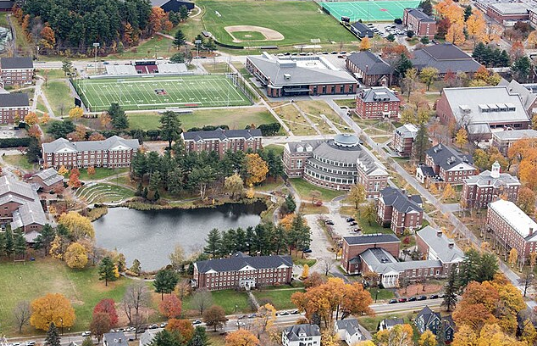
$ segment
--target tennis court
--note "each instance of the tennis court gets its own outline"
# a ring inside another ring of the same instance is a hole
[[[383,22],[392,21],[397,18],[403,18],[404,8],[417,8],[420,2],[415,0],[404,0],[400,1],[368,1],[346,2],[322,2],[321,6],[340,22],[342,16],[349,17],[351,22],[355,22],[359,20],[366,22]]]
[[[184,76],[115,78],[87,79],[73,81],[76,90],[87,108],[94,112],[107,110],[112,103],[118,103],[126,110],[140,110],[174,108],[217,107],[249,105],[252,103],[248,99],[235,85],[233,78],[238,78],[233,75],[190,75]]]

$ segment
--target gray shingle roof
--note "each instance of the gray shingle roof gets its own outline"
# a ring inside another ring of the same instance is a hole
[[[280,87],[296,85],[333,84],[356,84],[357,82],[348,72],[344,71],[338,70],[323,57],[309,57],[277,58],[271,55],[265,54],[257,56],[248,56],[248,60],[254,65],[266,76],[270,79],[269,83],[275,87]],[[311,68],[297,65],[296,61],[305,62],[309,60],[315,60],[320,64],[326,68]]]
[[[359,22],[356,22],[351,25],[351,30],[354,32],[359,33],[359,36],[362,37],[367,36],[371,38],[375,35],[374,34],[372,30],[364,24]]]
[[[446,171],[462,163],[473,165],[473,157],[470,155],[463,154],[453,148],[446,146],[442,144],[439,144],[431,148],[426,151],[427,155],[431,157],[436,165],[438,165]]]
[[[356,53],[351,54],[347,59],[351,62],[361,70],[368,75],[389,75],[394,72],[394,68],[386,62],[380,57],[373,53],[369,51],[361,51]]]
[[[213,131],[192,131],[184,132],[183,135],[184,140],[192,140],[196,141],[217,139],[224,140],[227,138],[240,138],[251,139],[255,137],[262,137],[261,130],[257,129],[241,130],[224,130],[220,128]]]
[[[71,142],[63,138],[58,139],[50,143],[43,143],[42,145],[44,153],[54,153],[64,149],[65,151],[76,152],[106,150],[112,150],[129,149],[137,150],[140,145],[137,139],[124,139],[117,136],[113,136],[105,140],[99,141],[89,141]]]
[[[423,320],[423,330],[420,330],[421,333],[428,329],[429,324],[433,322],[433,321],[437,319],[441,322],[441,317],[439,313],[432,311],[427,305],[416,315],[416,320],[421,319]]]
[[[49,168],[39,172],[34,175],[42,179],[42,180],[45,185],[50,186],[58,182],[63,181],[63,176],[59,175],[57,171],[53,168]]]
[[[513,79],[511,82],[509,82],[502,78],[498,86],[506,86],[509,92],[519,94],[523,105],[525,109],[529,111],[531,106],[537,99],[537,94],[533,93],[527,88]]]
[[[400,102],[400,99],[396,96],[394,92],[389,89],[385,87],[373,87],[369,89],[365,89],[358,93],[357,97],[361,99],[364,102],[381,102],[379,101],[388,102],[386,101],[393,102]]]
[[[395,130],[395,132],[404,138],[416,138],[417,133],[418,129],[415,125],[411,124],[404,124]]]
[[[521,184],[517,178],[507,173],[500,173],[499,178],[492,177],[491,171],[487,170],[482,172],[478,175],[468,177],[465,181],[465,184],[470,185],[477,185],[481,187],[489,186],[491,187],[498,188],[502,186],[520,186]]]
[[[427,226],[421,230],[416,233],[434,253],[441,262],[446,263],[458,262],[464,260],[464,253],[461,249],[457,247],[453,240],[449,239],[443,232],[430,226]],[[452,248],[449,244],[453,244]]]
[[[501,140],[516,140],[524,138],[536,138],[537,136],[537,131],[532,129],[527,129],[523,130],[513,130],[505,131],[493,132],[491,136],[496,137]]]
[[[0,107],[28,107],[29,105],[29,101],[28,94],[24,93],[11,93],[7,94],[0,94]]]
[[[400,189],[389,187],[387,187],[380,191],[381,197],[383,201],[386,206],[393,206],[393,208],[403,213],[408,213],[414,211],[420,213],[424,210],[418,205],[422,203],[422,198],[418,195],[414,195],[410,197]]]
[[[0,177],[0,204],[4,204],[9,202],[13,202],[21,205],[13,214],[13,220],[11,224],[12,229],[16,229],[27,225],[34,224],[44,225],[46,222],[46,218],[37,193],[30,184],[19,181],[16,180],[7,176]]]
[[[451,44],[440,44],[438,45],[427,46],[419,50],[414,51],[414,57],[411,59],[413,66],[420,70],[425,67],[433,67],[437,69],[441,75],[451,71],[455,73],[459,72],[472,73],[477,71],[481,65],[476,61],[457,47]]]
[[[110,333],[106,333],[103,335],[104,343],[105,346],[128,346],[128,340],[125,335],[124,332],[120,331],[118,332]]]
[[[140,346],[149,346],[155,337],[158,332],[158,331],[147,329],[140,337]]]
[[[404,324],[404,322],[403,318],[388,318],[383,320],[380,322],[384,322],[384,325],[387,327],[391,327]]]
[[[285,334],[288,340],[293,341],[299,341],[300,339],[299,335],[304,334],[308,337],[321,336],[320,330],[318,325],[306,324],[300,324],[298,325],[294,325],[290,327],[284,329],[283,333]]]
[[[0,65],[2,69],[29,69],[33,68],[33,62],[31,57],[2,57],[0,60]]]
[[[394,242],[399,243],[400,241],[393,233],[385,234],[378,233],[380,234],[370,234],[359,236],[354,236],[344,237],[345,241],[350,245],[374,244],[386,243],[390,243]]]
[[[391,272],[402,272],[406,270],[442,267],[442,263],[438,260],[424,260],[416,261],[398,262],[396,258],[383,248],[370,248],[359,255],[363,261],[367,263],[371,270],[382,275]]]
[[[336,323],[338,329],[341,330],[346,330],[350,335],[354,335],[358,333],[360,340],[365,340],[361,332],[359,323],[358,323],[357,319],[351,318],[349,319],[337,320]]]
[[[292,267],[293,263],[290,256],[260,256],[256,257],[234,257],[222,259],[217,259],[195,262],[195,265],[200,273],[205,273],[212,270],[217,272],[236,271],[248,266],[258,269],[276,268],[282,265]]]
[[[425,165],[421,165],[417,168],[421,170],[424,175],[428,177],[432,177],[435,176],[435,173],[432,167],[430,166]]]
[[[435,22],[435,19],[431,17],[426,14],[421,10],[416,8],[410,8],[412,9],[407,9],[408,13],[414,17],[419,19],[422,22]]]

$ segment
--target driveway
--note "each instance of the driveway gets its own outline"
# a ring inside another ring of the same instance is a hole
[[[308,224],[311,229],[311,235],[312,241],[310,245],[310,249],[312,250],[311,257],[317,258],[317,264],[312,267],[311,271],[319,272],[324,274],[324,271],[320,262],[323,259],[335,259],[335,253],[330,251],[332,245],[323,229],[322,229],[318,223],[318,219],[320,215],[315,214],[313,215],[306,215],[304,216]]]

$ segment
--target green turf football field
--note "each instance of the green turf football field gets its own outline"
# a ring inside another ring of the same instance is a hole
[[[112,103],[118,103],[126,110],[140,110],[174,108],[218,107],[247,105],[251,104],[245,95],[234,86],[231,79],[223,75],[188,75],[190,76],[145,77],[88,79],[78,80],[74,82],[77,86],[77,90],[86,106],[92,111],[103,111],[108,109]]]
[[[322,2],[321,6],[330,12],[330,14],[338,20],[340,20],[342,16],[350,17],[350,22],[355,22],[361,19],[363,21],[381,22],[392,21],[397,18],[403,18],[403,13],[405,8],[417,8],[420,2],[415,0],[404,0],[400,1],[367,1],[345,2]]]

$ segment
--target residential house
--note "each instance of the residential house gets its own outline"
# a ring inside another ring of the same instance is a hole
[[[343,237],[341,263],[344,270],[349,274],[358,274],[360,271],[360,266],[361,262],[359,256],[361,254],[365,251],[371,248],[382,248],[389,252],[393,256],[398,257],[400,249],[400,240],[393,234],[384,234],[380,233],[378,234],[370,234],[358,236]]]
[[[403,318],[398,318],[392,317],[394,318],[387,318],[380,321],[378,328],[379,331],[386,330],[390,330],[397,325],[401,325],[405,324]]]
[[[430,226],[426,226],[421,230],[416,233],[416,244],[419,252],[428,260],[438,260],[442,262],[443,268],[443,272],[448,273],[453,266],[458,266],[459,263],[463,261],[465,256],[463,251],[455,244],[454,240],[448,238],[442,230],[436,229]]]
[[[409,30],[412,30],[416,36],[423,37],[433,38],[437,32],[437,27],[436,20],[432,17],[424,13],[421,9],[415,8],[405,8],[403,15],[403,26]]]
[[[502,155],[507,156],[509,148],[517,141],[521,139],[530,139],[537,138],[537,131],[532,129],[527,129],[523,130],[512,130],[493,132],[492,135],[492,146],[498,148],[498,149]]]
[[[428,188],[430,183],[435,181],[437,176],[432,167],[424,164],[419,164],[416,170],[416,179],[423,184]]]
[[[0,124],[14,124],[18,118],[18,120],[23,120],[28,113],[30,108],[28,94],[24,93],[9,93],[7,94],[0,94]]]
[[[369,38],[373,38],[374,34],[374,33],[371,28],[370,28],[364,24],[359,22],[352,23],[350,28],[352,33],[357,37],[361,39],[366,37]]]
[[[518,264],[521,265],[526,263],[531,252],[537,251],[537,223],[526,214],[512,202],[500,199],[489,204],[487,212],[486,226],[488,234],[492,236],[493,247],[500,250],[505,259],[512,249],[516,249],[518,256]]]
[[[407,195],[406,191],[397,188],[387,187],[380,191],[380,195],[377,201],[377,218],[380,224],[384,227],[390,227],[397,235],[402,235],[405,230],[411,231],[421,228],[423,216],[422,201],[420,195]]]
[[[369,89],[363,89],[358,92],[356,99],[356,114],[362,118],[368,119],[373,118],[397,118],[399,114],[400,100],[393,91],[385,87],[373,87]]]
[[[334,324],[334,331],[337,335],[340,340],[345,341],[348,346],[353,346],[359,342],[371,339],[371,336],[367,330],[359,324],[357,319],[353,318],[348,318],[341,320],[336,320]]]
[[[140,337],[139,342],[139,346],[150,346],[153,341],[153,340],[158,332],[158,331],[150,329],[147,329]]]
[[[128,346],[128,339],[125,335],[123,331],[120,331],[116,332],[104,333],[102,341],[102,345],[105,346]]]
[[[466,178],[477,174],[477,170],[473,165],[473,159],[471,155],[463,154],[455,149],[441,144],[439,144],[426,151],[426,160],[425,165],[431,167],[435,174],[436,180],[442,182],[454,185],[462,184]]]
[[[33,82],[33,78],[34,70],[33,61],[31,57],[2,57],[0,60],[0,75],[3,86],[20,85],[30,84]]]
[[[258,129],[232,130],[226,130],[219,128],[213,131],[193,131],[183,132],[181,136],[184,142],[186,152],[195,152],[199,153],[205,151],[216,151],[221,159],[229,149],[234,152],[240,151],[247,152],[249,149],[255,152],[262,149],[262,132]]]
[[[237,289],[242,288],[248,290],[260,286],[271,286],[290,283],[292,279],[293,262],[290,256],[261,256],[251,257],[240,254],[229,258],[215,259],[195,262],[192,283],[195,288],[206,288],[210,290],[233,289]]]
[[[487,170],[477,175],[472,176],[465,179],[463,184],[463,188],[461,196],[461,206],[464,208],[475,208],[479,209],[486,208],[489,203],[501,197],[515,203],[518,201],[518,193],[521,185],[517,177],[506,173],[500,173],[500,164],[496,161],[492,166],[491,171]]]
[[[338,134],[333,139],[325,140],[312,140],[297,142],[290,142],[285,145],[283,157],[284,171],[289,178],[296,178],[300,177],[315,185],[334,190],[348,190],[357,183],[363,184],[366,190],[368,198],[376,197],[387,184],[388,174],[385,167],[364,147],[360,144],[360,140],[353,134]]]
[[[368,87],[375,86],[379,86],[390,87],[394,82],[394,68],[377,55],[369,51],[362,51],[353,53],[346,58],[346,68],[363,84]]]
[[[509,86],[485,86],[481,87],[444,88],[442,95],[437,103],[436,109],[437,115],[441,122],[446,125],[455,125],[467,129],[469,139],[477,141],[486,141],[492,139],[492,132],[509,129],[515,130],[528,129],[531,123],[531,120],[524,106],[518,93],[511,91]]]
[[[31,183],[36,184],[41,191],[46,193],[53,192],[62,191],[64,187],[63,182],[64,177],[58,174],[58,172],[53,168],[49,168],[36,173],[27,180]]]
[[[450,316],[442,317],[440,313],[432,311],[428,306],[425,306],[417,315],[414,320],[417,330],[421,334],[428,330],[432,332],[436,337],[443,329],[444,333],[444,340],[446,344],[450,344],[453,340],[454,334],[454,325],[453,321]]]
[[[262,55],[254,56],[248,56],[246,60],[246,68],[259,82],[266,90],[267,96],[272,97],[319,95],[344,95],[355,94],[357,89],[357,81],[347,72],[338,69],[324,57],[320,56],[305,56],[277,57],[264,52]]]
[[[418,49],[413,52],[413,58],[411,59],[413,67],[420,71],[425,67],[435,67],[439,72],[439,76],[443,77],[446,73],[451,72],[455,73],[463,72],[471,76],[478,70],[481,64],[476,61],[469,55],[456,46],[448,43],[438,44],[423,47],[422,49]]]
[[[312,324],[298,324],[285,328],[282,332],[282,346],[320,346],[321,342],[321,333],[318,325]]]
[[[393,135],[393,139],[391,144],[394,150],[399,156],[404,157],[409,157],[412,155],[413,145],[419,130],[415,125],[411,124],[404,124],[396,129]]]
[[[51,167],[58,168],[62,166],[69,168],[76,167],[80,168],[97,167],[113,168],[130,167],[132,157],[135,151],[137,151],[140,145],[137,139],[124,139],[117,136],[113,136],[105,140],[97,141],[86,141],[74,142],[61,138],[49,143],[43,143],[42,148],[43,162],[45,167]]]

